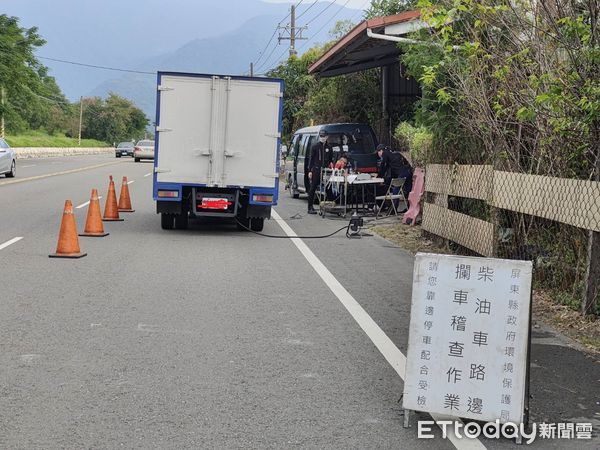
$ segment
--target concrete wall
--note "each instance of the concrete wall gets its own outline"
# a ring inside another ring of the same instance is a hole
[[[34,148],[22,147],[13,147],[18,160],[19,159],[51,157],[71,156],[82,155],[92,155],[109,154],[114,155],[115,150],[113,147],[93,148],[82,148],[78,147],[74,148],[46,148],[38,147]]]

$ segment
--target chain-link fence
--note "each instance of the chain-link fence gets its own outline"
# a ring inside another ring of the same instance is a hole
[[[495,170],[491,165],[427,165],[426,192],[423,216],[423,230],[446,239],[451,249],[460,254],[476,254],[510,259],[533,260],[536,268],[534,280],[534,287],[552,290],[559,301],[581,309],[584,313],[599,313],[600,306],[600,182],[596,181],[560,178]]]

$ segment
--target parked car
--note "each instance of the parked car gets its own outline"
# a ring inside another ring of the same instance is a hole
[[[0,174],[3,174],[7,177],[11,178],[16,176],[16,157],[15,153],[4,139],[0,138]]]
[[[134,161],[138,162],[142,159],[154,159],[155,155],[155,140],[140,140],[135,146],[133,151]]]
[[[328,134],[328,141],[334,152],[334,161],[342,153],[346,153],[353,170],[357,172],[370,173],[377,172],[377,158],[375,151],[378,143],[375,133],[369,125],[356,123],[344,123],[340,124],[325,124],[303,128],[294,133],[285,161],[285,172],[286,188],[293,198],[298,198],[300,193],[308,192],[309,183],[307,166],[311,147],[317,142],[320,130],[324,129]]]
[[[116,146],[115,151],[115,155],[118,159],[122,156],[133,156],[134,148],[134,143],[132,142],[121,142]]]

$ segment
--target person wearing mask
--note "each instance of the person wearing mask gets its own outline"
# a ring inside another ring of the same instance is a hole
[[[407,199],[412,187],[412,182],[413,172],[412,168],[404,156],[399,152],[393,152],[386,146],[382,144],[377,146],[376,153],[380,160],[378,176],[385,179],[386,190],[392,178],[406,178],[403,187],[403,193]]]
[[[313,145],[310,151],[310,154],[308,166],[308,175],[310,182],[310,188],[308,196],[308,214],[316,214],[314,207],[314,199],[316,191],[320,185],[322,168],[329,167],[329,165],[332,161],[332,147],[327,143],[328,134],[325,130],[321,129],[319,133],[319,142]]]

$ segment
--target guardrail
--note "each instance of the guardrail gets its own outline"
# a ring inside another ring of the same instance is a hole
[[[107,154],[114,154],[116,148],[112,147],[92,147],[88,148],[80,147],[69,148],[65,147],[48,148],[42,147],[12,147],[18,159],[50,157],[73,156],[82,155]]]

